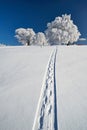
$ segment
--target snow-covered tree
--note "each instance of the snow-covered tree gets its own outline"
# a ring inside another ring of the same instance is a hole
[[[0,47],[2,47],[6,46],[6,44],[0,43]]]
[[[47,42],[45,35],[43,34],[45,33],[39,32],[33,37],[32,44],[36,45],[36,44],[40,45],[44,45],[48,43]]]
[[[23,29],[25,28],[23,28],[19,28],[15,30],[16,35],[15,36],[18,40],[20,42],[25,45],[30,45],[33,37],[34,37],[35,33],[32,28]]]
[[[64,14],[66,15],[62,15],[62,17],[56,17],[55,20],[50,23],[47,24],[47,28],[48,27],[46,31],[45,31],[47,39],[49,43],[49,44],[53,45],[51,44],[65,44],[69,45],[67,44],[72,44],[78,40],[81,34],[80,33],[78,30],[77,26],[75,25],[71,19],[71,15]]]

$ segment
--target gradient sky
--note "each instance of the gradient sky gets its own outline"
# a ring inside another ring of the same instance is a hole
[[[0,43],[4,43],[8,45],[19,45],[19,44],[16,38],[14,37],[15,33],[15,29],[22,27],[25,28],[33,28],[35,32],[44,32],[44,31],[46,28],[47,23],[52,21],[56,17],[66,13],[67,14],[71,14],[72,18],[74,22],[78,27],[80,32],[81,32],[82,36],[86,38],[87,36],[87,0],[0,0]]]

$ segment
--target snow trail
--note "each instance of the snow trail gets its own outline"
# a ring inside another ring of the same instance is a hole
[[[43,85],[42,88],[40,97],[38,105],[36,114],[32,130],[58,130],[57,117],[57,102],[56,87],[55,69],[56,57],[57,51],[57,47],[52,53],[49,61],[48,64],[44,80],[45,80]]]

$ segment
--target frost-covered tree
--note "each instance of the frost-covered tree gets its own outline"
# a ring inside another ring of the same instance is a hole
[[[15,30],[16,35],[15,36],[18,40],[20,42],[25,45],[28,45],[28,47],[31,43],[33,36],[34,38],[35,33],[32,28],[26,28],[28,29],[21,28],[19,28]]]
[[[40,45],[44,45],[48,43],[47,42],[45,35],[43,34],[45,33],[39,32],[33,37],[32,44],[36,45],[36,44]]]
[[[52,44],[50,45],[55,44],[65,44],[69,45],[67,44],[72,44],[78,40],[80,35],[81,35],[79,31],[78,30],[77,26],[75,25],[71,19],[71,15],[64,14],[66,15],[62,15],[62,17],[56,17],[55,20],[50,23],[47,24],[47,28],[48,27],[46,31],[45,31],[47,39],[48,39],[49,44]]]
[[[6,44],[0,43],[0,47],[2,47],[6,46]]]

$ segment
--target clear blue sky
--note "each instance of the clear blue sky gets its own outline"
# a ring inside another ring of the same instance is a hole
[[[66,13],[67,14],[71,14],[74,22],[78,27],[80,32],[81,32],[82,36],[83,37],[87,37],[87,0],[0,0],[0,43],[5,43],[8,45],[19,45],[19,44],[14,36],[15,34],[15,29],[22,27],[25,28],[33,28],[35,32],[39,32],[42,31],[43,33],[46,28],[47,22],[51,22],[57,16],[61,16],[61,15]]]

